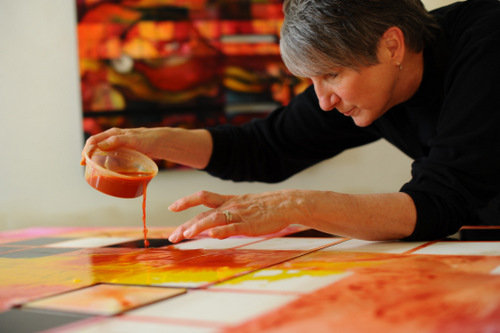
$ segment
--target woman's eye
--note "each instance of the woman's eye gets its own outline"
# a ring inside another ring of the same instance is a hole
[[[333,79],[337,77],[338,75],[338,73],[331,73],[327,74],[327,77],[331,79]]]

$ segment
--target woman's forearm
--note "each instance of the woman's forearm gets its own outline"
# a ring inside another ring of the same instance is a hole
[[[213,144],[211,135],[207,130],[201,129],[191,130],[179,128],[163,127],[155,128],[139,128],[125,129],[113,128],[95,135],[88,139],[82,152],[88,152],[97,147],[104,150],[112,150],[122,146],[137,150],[155,159],[159,159],[166,160],[191,167],[200,169],[204,168],[208,165],[212,152]],[[86,163],[83,157],[82,164]]]
[[[391,240],[404,238],[412,234],[416,223],[416,210],[412,198],[404,193],[370,194],[346,194],[324,191],[306,191],[298,200],[299,206],[303,211],[306,225],[319,230],[339,235],[368,240]]]
[[[179,128],[158,128],[157,144],[155,146],[155,157],[199,169],[203,169],[208,165],[212,152],[213,144],[211,134],[205,129],[190,130]]]
[[[191,238],[204,231],[208,231],[209,236],[221,239],[236,235],[259,236],[277,232],[291,224],[300,224],[336,235],[368,240],[392,240],[404,238],[412,234],[416,221],[416,212],[412,199],[404,193],[357,195],[344,194],[326,191],[296,190],[281,190],[277,191],[240,195],[224,195],[202,191],[181,198],[172,204],[169,209],[176,212],[203,205],[212,209],[197,215],[177,228],[169,239],[174,243],[186,238]],[[231,213],[230,219],[225,215],[227,211]]]

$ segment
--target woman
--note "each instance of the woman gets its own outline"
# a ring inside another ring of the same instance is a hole
[[[500,3],[495,0],[472,0],[454,4],[428,13],[419,0],[286,0],[284,6],[285,17],[280,45],[284,62],[294,75],[309,77],[314,84],[287,106],[274,111],[266,118],[240,127],[226,126],[201,130],[185,130],[173,128],[133,129],[127,130],[113,129],[90,138],[85,149],[98,145],[105,150],[124,145],[137,149],[155,158],[164,159],[201,169],[221,178],[242,181],[279,182],[316,163],[334,156],[345,150],[384,138],[415,160],[412,166],[412,179],[396,193],[355,195],[324,191],[290,190],[235,196],[201,192],[179,199],[170,206],[171,211],[181,211],[200,204],[212,208],[178,227],[169,239],[173,242],[192,237],[207,229],[211,237],[222,238],[240,234],[254,236],[278,231],[292,223],[297,223],[330,233],[367,240],[409,239],[414,240],[442,238],[455,232],[464,224],[500,224],[500,83]]]

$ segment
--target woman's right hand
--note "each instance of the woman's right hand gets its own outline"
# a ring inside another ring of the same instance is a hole
[[[121,147],[125,147],[136,150],[154,159],[162,160],[166,160],[195,168],[203,168],[208,164],[212,151],[212,139],[209,132],[201,129],[197,130],[189,130],[180,128],[164,127],[158,127],[154,128],[135,128],[125,129],[113,128],[93,136],[87,140],[82,152],[82,159],[81,164],[85,165],[85,152],[89,153],[97,147],[102,150],[111,150]]]
[[[112,128],[91,137],[87,140],[82,152],[82,165],[85,164],[84,152],[90,153],[97,147],[102,150],[113,150],[120,147],[125,147],[139,151],[153,158],[156,158],[154,150],[159,132],[154,129],[140,128],[126,129]]]

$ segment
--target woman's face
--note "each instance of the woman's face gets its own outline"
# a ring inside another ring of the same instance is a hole
[[[401,102],[396,89],[400,73],[399,67],[394,65],[393,61],[389,58],[384,49],[379,49],[378,55],[379,63],[375,65],[361,68],[359,71],[347,68],[332,68],[332,72],[325,75],[311,78],[313,82],[316,94],[319,100],[319,104],[322,110],[329,111],[335,109],[343,114],[352,118],[357,126],[362,127],[367,126],[380,117],[388,110],[395,105]]]

